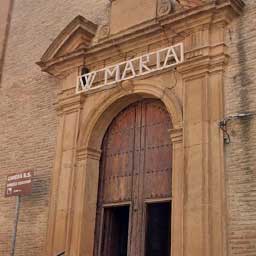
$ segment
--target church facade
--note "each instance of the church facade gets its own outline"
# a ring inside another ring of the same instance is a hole
[[[158,0],[36,1],[9,0],[3,5],[0,32],[1,119],[0,150],[1,181],[0,186],[3,195],[0,199],[0,255],[10,255],[15,209],[15,198],[4,198],[6,175],[24,170],[34,170],[32,195],[21,197],[15,251],[15,255],[124,256],[251,256],[256,254],[256,177],[255,172],[256,154],[256,95],[254,87],[255,39],[254,23],[256,6],[255,1],[229,0],[212,1],[208,0]]]

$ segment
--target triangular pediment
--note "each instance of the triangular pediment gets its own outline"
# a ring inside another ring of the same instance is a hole
[[[69,24],[57,37],[52,43],[42,57],[40,62],[47,62],[70,54],[76,51],[81,49],[85,49],[85,50],[89,48],[96,33],[97,29],[97,25],[79,15],[73,20]]]

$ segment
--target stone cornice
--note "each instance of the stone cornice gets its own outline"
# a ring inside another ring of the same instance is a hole
[[[177,67],[177,71],[181,73],[182,74],[184,79],[189,78],[195,75],[199,75],[206,72],[210,73],[218,71],[224,71],[225,66],[228,62],[229,55],[225,54],[226,53],[215,56],[209,56],[211,55],[195,57],[191,60],[187,60],[187,61]]]
[[[173,13],[144,22],[136,26],[114,35],[105,38],[91,45],[87,49],[83,48],[77,49],[64,55],[49,58],[49,52],[54,51],[49,48],[39,64],[43,71],[47,72],[55,76],[61,77],[72,68],[77,68],[85,64],[89,65],[93,62],[99,62],[116,55],[124,55],[125,59],[125,53],[134,50],[136,51],[136,47],[143,45],[154,40],[164,40],[158,35],[166,36],[166,40],[169,38],[180,38],[175,40],[183,41],[189,33],[200,26],[202,27],[208,24],[224,22],[222,23],[226,24],[233,18],[241,13],[244,3],[240,0],[220,0],[218,1],[210,2],[181,12]],[[190,50],[185,48],[185,52]],[[157,34],[159,38],[155,38]]]
[[[226,6],[228,6],[232,8],[238,15],[240,15],[245,5],[246,4],[242,1],[244,0],[219,0],[217,1],[218,5],[218,9],[222,8]]]
[[[114,44],[123,44],[135,38],[139,38],[140,36],[144,36],[153,32],[161,32],[164,26],[171,25],[178,29],[181,25],[186,24],[185,29],[183,25],[180,31],[172,31],[178,33],[179,33],[183,30],[191,29],[201,23],[201,24],[207,14],[210,19],[208,22],[212,19],[212,15],[216,15],[216,12],[228,7],[228,10],[234,15],[240,15],[242,11],[244,5],[241,0],[222,0],[220,4],[212,2],[179,12],[167,15],[141,23],[141,24],[109,37],[102,41],[95,44],[88,50],[87,54],[97,51],[102,50],[105,48],[112,47],[114,41]],[[189,23],[185,21],[189,19]],[[224,15],[221,17],[224,19]],[[198,21],[195,23],[193,22]]]

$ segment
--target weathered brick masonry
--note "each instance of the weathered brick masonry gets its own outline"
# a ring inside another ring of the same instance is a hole
[[[11,0],[8,0],[1,2],[0,15],[0,82],[1,80],[2,72],[5,53],[5,48],[6,50],[8,36],[10,25],[12,11],[13,1]]]
[[[47,74],[41,72],[36,63],[52,41],[65,26],[76,16],[80,14],[97,23],[102,23],[107,14],[108,1],[104,0],[91,1],[79,0],[35,0],[16,0],[14,4],[9,38],[6,52],[2,83],[0,87],[0,186],[0,256],[10,255],[10,245],[13,226],[15,207],[15,198],[7,199],[3,197],[6,178],[7,173],[12,173],[25,168],[31,168],[35,170],[35,182],[32,196],[22,198],[21,203],[20,220],[18,228],[17,246],[15,255],[26,256],[44,255],[43,250],[45,243],[47,225],[49,188],[55,150],[57,118],[54,103],[56,97],[58,82]]]
[[[228,226],[229,248],[229,255],[253,256],[256,255],[256,115],[255,117],[230,121],[228,127],[231,137],[231,143],[225,146],[226,173],[228,206]],[[256,16],[256,0],[245,0],[246,5],[242,15],[230,28],[230,32],[227,36],[227,41],[230,47],[230,61],[225,83],[225,98],[226,116],[236,114],[234,113],[256,112],[256,32],[255,28]]]
[[[46,49],[64,27],[76,16],[80,14],[98,24],[104,24],[108,16],[109,4],[108,0],[21,0],[15,0],[14,3],[8,41],[6,49],[2,81],[0,85],[0,256],[5,256],[9,255],[15,208],[15,198],[7,199],[3,198],[6,175],[27,168],[34,169],[36,177],[32,197],[22,197],[20,219],[18,230],[16,256],[27,256],[44,255],[48,217],[49,191],[55,151],[57,122],[57,118],[54,103],[57,95],[58,81],[46,73],[42,73],[36,64]],[[231,143],[225,146],[226,191],[228,212],[227,216],[228,224],[228,256],[256,256],[256,116],[250,118],[233,120],[228,123],[228,131],[231,136]],[[251,112],[256,112],[256,0],[246,0],[244,12],[230,27],[226,40],[229,46],[230,60],[225,81],[225,102],[226,116],[236,113]]]

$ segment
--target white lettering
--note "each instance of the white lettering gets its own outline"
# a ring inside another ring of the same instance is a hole
[[[126,62],[125,68],[123,72],[121,80],[125,80],[133,78],[137,75],[136,74],[132,61],[133,60],[130,60]],[[130,72],[133,74],[128,77],[127,76]]]
[[[17,175],[10,176],[8,177],[8,181],[10,181],[17,180],[22,178],[22,174],[15,174]]]
[[[180,44],[177,44],[176,47],[178,48],[178,52],[180,49],[180,55],[179,53],[180,57],[180,63],[184,62],[184,46],[181,42]]]
[[[148,64],[150,61],[150,55],[143,55],[145,56],[141,56],[139,59],[139,69],[140,75],[146,74],[151,72],[152,70],[145,64]]]
[[[23,174],[23,178],[30,178],[31,176],[31,174],[32,173],[28,172]]]
[[[108,81],[108,79],[114,77],[114,82],[116,82],[120,80],[120,67],[119,65],[115,65],[117,66],[107,68],[106,67],[104,76],[105,80],[105,85],[109,84]]]
[[[31,182],[31,180],[26,180],[24,181],[20,181],[19,180],[18,185],[30,184]]]
[[[17,186],[17,182],[11,182],[13,183],[8,183],[7,186],[7,188],[12,187],[13,187]]]
[[[166,68],[175,64],[179,63],[179,60],[173,48],[169,48],[167,52],[167,53],[164,63],[163,68]],[[171,61],[171,60],[175,60],[175,62],[171,62],[170,64],[167,63]]]
[[[96,72],[93,72],[86,74],[80,77],[80,81],[82,88],[87,90],[90,89],[93,83],[96,76]]]
[[[157,63],[156,63],[158,71],[160,68],[161,70],[161,52],[163,51],[158,51],[156,54]]]
[[[93,89],[102,87],[122,81],[130,79],[160,70],[168,68],[179,64],[184,61],[184,52],[183,43],[180,43],[173,46],[143,55],[143,56],[132,59],[113,66],[107,67],[78,77],[78,82],[76,88],[76,93],[79,93]],[[97,85],[93,86],[95,80],[96,74],[98,77],[102,77],[102,84]],[[122,75],[121,72],[122,68],[123,70]]]

